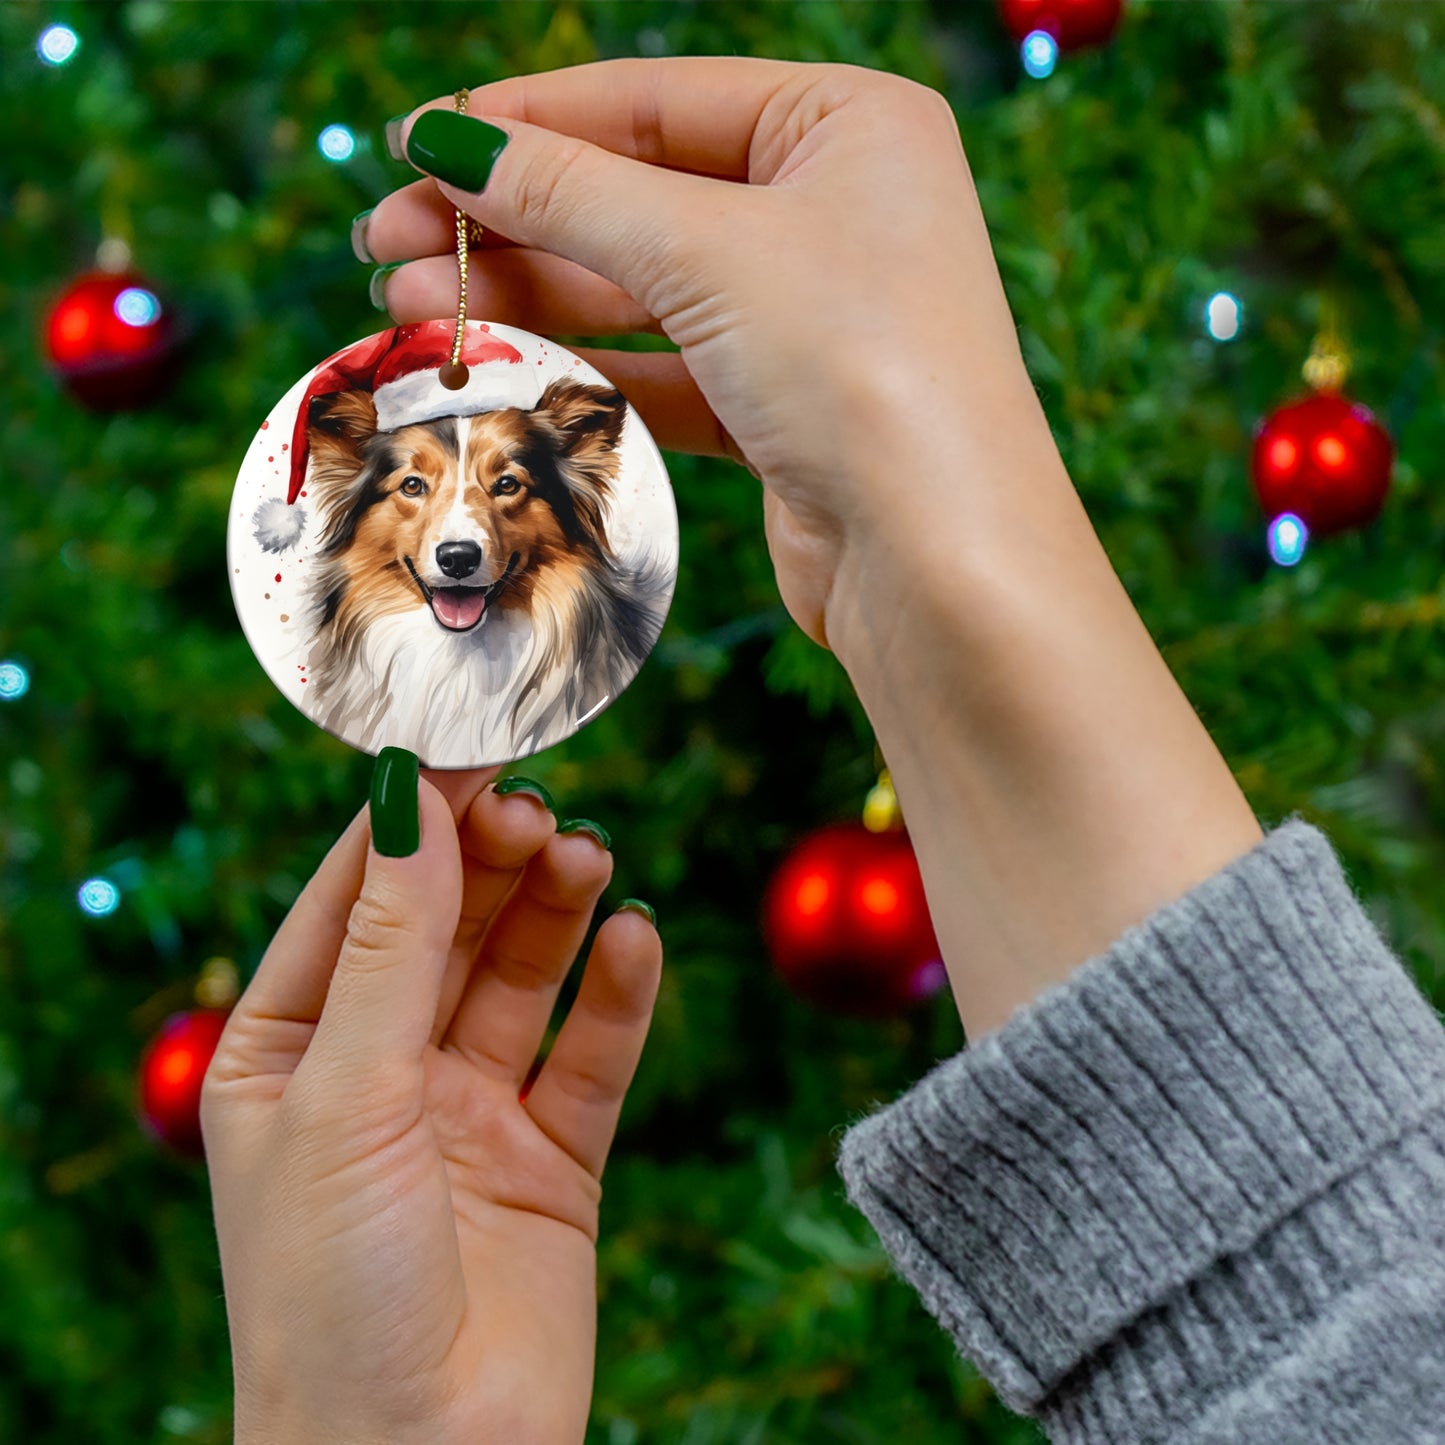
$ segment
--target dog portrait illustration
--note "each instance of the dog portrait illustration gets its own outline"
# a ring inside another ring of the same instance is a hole
[[[462,356],[470,371],[465,388],[449,393],[437,378],[452,341],[449,323],[428,323],[384,333],[385,344],[320,370],[297,408],[290,496],[266,499],[255,515],[255,540],[268,554],[284,554],[286,517],[305,538],[294,626],[304,710],[327,730],[368,751],[405,745],[433,767],[464,767],[519,758],[570,735],[625,689],[655,643],[675,581],[675,530],[651,548],[636,523],[625,555],[611,537],[624,501],[624,433],[636,423],[620,393],[601,381],[530,364],[503,328],[482,328]]]

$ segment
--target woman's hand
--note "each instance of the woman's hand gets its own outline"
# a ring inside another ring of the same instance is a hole
[[[932,917],[967,1032],[975,1036],[1259,841],[1260,828],[1218,750],[1171,675],[1107,558],[1069,479],[1025,368],[954,118],[941,96],[908,80],[860,69],[731,58],[610,62],[501,81],[470,92],[470,119],[439,99],[388,128],[393,149],[433,176],[383,199],[353,239],[379,261],[411,261],[384,277],[386,307],[401,321],[451,315],[456,301],[453,204],[503,238],[472,256],[470,314],[564,336],[659,330],[681,346],[680,354],[592,352],[667,447],[737,455],[762,479],[768,539],[783,599],[804,630],[833,649],[848,671],[887,757],[922,870]]]
[[[600,928],[573,1006],[532,1088],[521,1097],[559,990],[613,869],[611,855],[592,831],[558,833],[550,809],[534,795],[496,793],[476,774],[446,777],[448,797],[420,781],[420,847],[404,858],[378,854],[365,811],[352,822],[298,899],[229,1021],[204,1084],[202,1116],[231,1331],[238,1445],[509,1444],[581,1441],[590,1403],[595,1336],[595,1255],[601,1176],[624,1095],[641,1052],[660,975],[661,945],[648,917],[626,908]]]
[[[392,131],[400,152],[434,176],[384,198],[357,239],[377,261],[412,261],[384,277],[385,306],[399,322],[453,315],[457,303],[453,203],[508,241],[474,254],[469,280],[470,315],[552,334],[666,333],[681,353],[584,352],[621,389],[665,448],[733,454],[764,482],[767,533],[784,602],[812,637],[844,650],[888,540],[938,532],[970,513],[1020,506],[989,459],[986,443],[1006,435],[1006,448],[1058,459],[1024,365],[951,109],[937,92],[895,76],[863,69],[736,58],[609,62],[498,82],[472,90],[467,118],[439,99]]]

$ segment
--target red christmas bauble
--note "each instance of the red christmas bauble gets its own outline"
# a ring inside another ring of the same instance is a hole
[[[1031,33],[1041,30],[1053,36],[1062,52],[1102,43],[1112,37],[1122,13],[1123,0],[999,0],[999,13],[1004,24],[1014,38],[1021,43]]]
[[[200,1123],[200,1097],[202,1084],[229,1014],[229,1010],[203,1009],[171,1015],[144,1052],[139,1069],[140,1114],[144,1123],[154,1134],[182,1153],[199,1156],[204,1154]]]
[[[1388,491],[1394,450],[1389,435],[1368,409],[1332,392],[1319,392],[1276,409],[1257,429],[1252,455],[1252,473],[1255,490],[1265,514],[1271,519],[1287,511],[1298,515],[1314,536],[1365,526],[1377,517]]]
[[[819,830],[803,840],[782,863],[770,884],[764,904],[764,927],[775,968],[795,992],[831,1011],[863,1016],[898,1013],[941,989],[946,978],[927,907],[917,862],[905,832],[870,832],[860,824],[839,824]]]
[[[96,410],[133,409],[154,401],[172,378],[178,348],[176,320],[146,279],[132,273],[99,271],[84,275],[70,285],[53,306],[46,321],[45,343],[48,360],[71,395]]]

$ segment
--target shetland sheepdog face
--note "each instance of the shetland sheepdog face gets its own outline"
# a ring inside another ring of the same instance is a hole
[[[569,571],[611,559],[602,512],[615,476],[625,406],[620,395],[610,388],[560,380],[549,385],[533,411],[510,409],[469,417],[446,418],[379,433],[371,393],[357,390],[315,399],[310,416],[311,481],[324,526],[321,558],[346,560],[327,612],[345,609],[358,624],[415,607],[428,607],[438,629],[459,634],[479,627],[490,612],[527,609],[538,588],[567,588]]]
[[[308,415],[309,491],[318,515],[317,565],[309,576],[308,710],[315,719],[361,747],[408,746],[429,766],[460,767],[512,759],[566,737],[627,685],[660,633],[676,567],[650,557],[619,563],[606,533],[608,506],[617,478],[626,405],[615,389],[563,379],[549,384],[535,407],[440,419],[378,433],[372,394],[361,389],[315,399]]]

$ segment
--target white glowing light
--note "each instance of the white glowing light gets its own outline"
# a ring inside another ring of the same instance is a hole
[[[41,34],[36,44],[37,54],[46,64],[57,67],[66,64],[75,54],[79,47],[79,39],[75,31],[62,23],[48,26]]]
[[[104,917],[114,912],[119,905],[121,897],[120,891],[114,883],[104,877],[96,877],[87,880],[78,891],[77,896],[80,908],[87,914],[94,917]]]
[[[339,163],[350,159],[356,150],[356,140],[351,130],[344,125],[334,124],[326,127],[319,135],[317,144],[323,156],[334,163]]]
[[[1209,299],[1205,309],[1205,324],[1208,334],[1216,341],[1228,341],[1237,336],[1242,324],[1242,307],[1237,298],[1226,292],[1219,292]]]
[[[162,308],[157,297],[151,291],[137,287],[128,287],[119,293],[114,303],[113,310],[118,319],[129,326],[142,327],[150,325],[159,319]]]
[[[0,701],[8,702],[17,700],[25,695],[29,688],[30,680],[27,670],[17,662],[7,660],[0,663]]]
[[[1059,49],[1058,43],[1051,34],[1043,30],[1034,30],[1023,40],[1021,47],[1021,57],[1024,70],[1031,78],[1042,79],[1052,74],[1057,64]]]
[[[1293,513],[1286,512],[1279,515],[1270,523],[1268,534],[1268,547],[1272,560],[1280,566],[1295,566],[1302,559],[1308,540],[1308,530],[1303,520]]]

